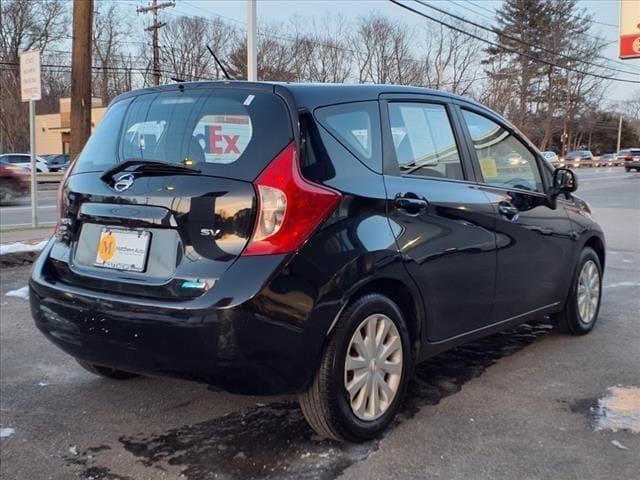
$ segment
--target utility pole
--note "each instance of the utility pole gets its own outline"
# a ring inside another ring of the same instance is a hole
[[[616,153],[621,151],[621,141],[622,125],[623,121],[622,104],[622,100],[620,100],[619,103],[619,122],[618,129],[617,144],[617,148]]]
[[[72,51],[71,94],[71,112],[70,127],[71,135],[70,154],[73,159],[80,153],[91,133],[91,76],[92,56],[91,58],[93,0],[73,0],[73,28]]]
[[[256,0],[247,0],[248,11],[247,26],[247,81],[257,81],[257,38],[256,31],[257,13]]]
[[[567,76],[566,81],[566,109],[564,117],[564,125],[562,137],[562,157],[564,158],[569,148],[568,143],[568,119],[570,108],[571,103],[570,96],[570,83],[569,70],[566,71]]]
[[[153,77],[155,86],[160,84],[159,48],[158,39],[158,30],[167,24],[164,22],[158,23],[158,11],[162,9],[175,6],[175,2],[158,3],[157,0],[153,0],[151,5],[147,7],[137,7],[137,14],[151,12],[153,16],[153,24],[144,30],[152,32],[153,54]]]

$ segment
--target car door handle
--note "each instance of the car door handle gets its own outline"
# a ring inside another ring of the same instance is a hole
[[[506,218],[511,221],[516,221],[519,215],[519,211],[514,205],[509,202],[500,202],[498,205],[498,210],[500,214]]]
[[[395,197],[395,205],[397,209],[405,212],[412,215],[416,215],[425,210],[428,206],[428,202],[424,198],[420,198],[405,196]]]

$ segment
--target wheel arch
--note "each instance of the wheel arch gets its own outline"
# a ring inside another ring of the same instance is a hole
[[[606,257],[604,241],[600,237],[593,235],[586,239],[585,244],[584,242],[584,247],[589,247],[593,249],[596,253],[600,261],[602,271],[604,271],[605,265],[605,257]]]
[[[378,277],[369,279],[366,283],[360,283],[352,288],[345,296],[344,306],[339,313],[335,320],[341,315],[344,308],[355,300],[367,294],[376,293],[386,296],[394,302],[400,310],[407,324],[410,336],[412,348],[412,354],[415,362],[419,357],[420,351],[422,344],[422,337],[424,325],[424,308],[420,294],[415,287],[404,280],[392,277]],[[333,323],[328,333],[329,334],[336,322]]]

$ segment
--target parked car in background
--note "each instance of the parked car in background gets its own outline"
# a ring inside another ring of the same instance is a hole
[[[614,153],[609,153],[602,155],[600,158],[600,165],[605,166],[613,166],[617,165],[616,154]]]
[[[628,172],[632,169],[635,169],[636,171],[640,171],[640,148],[631,148],[622,150],[618,154],[617,159],[622,163],[626,171]]]
[[[22,167],[10,164],[0,159],[0,204],[6,204],[29,193],[30,185],[30,175],[28,171]]]
[[[47,155],[43,155],[42,157],[47,164],[50,172],[54,172],[61,171],[65,170],[70,164],[70,159],[68,154],[49,154]]]
[[[576,151],[569,151],[565,157],[565,165],[570,168],[579,168],[583,166],[593,167],[593,163],[590,163],[593,161],[594,157],[591,151],[587,150],[580,150]]]
[[[553,166],[555,167],[559,165],[559,159],[556,153],[552,151],[544,151],[546,152],[542,152],[543,157]]]
[[[171,84],[126,93],[115,99],[60,185],[56,231],[34,265],[29,283],[30,307],[36,325],[45,336],[94,374],[122,380],[141,374],[184,378],[243,394],[298,394],[304,417],[322,437],[360,442],[377,436],[395,419],[415,365],[445,350],[548,315],[566,332],[579,336],[592,330],[597,320],[605,259],[604,235],[586,202],[574,195],[578,181],[571,169],[552,169],[533,144],[498,114],[470,99],[422,88],[378,85],[301,84],[226,81]]]
[[[16,166],[25,168],[30,170],[31,164],[31,158],[30,154],[10,153],[12,154],[6,154],[0,155],[0,161],[4,162],[8,164]],[[45,159],[40,156],[36,156],[36,172],[49,172],[49,167]]]

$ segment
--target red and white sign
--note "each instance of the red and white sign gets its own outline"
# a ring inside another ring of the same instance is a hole
[[[33,100],[41,100],[41,85],[40,62],[40,50],[31,50],[20,53],[20,69],[21,93],[22,101],[27,102]]]
[[[620,0],[620,31],[619,44],[620,50],[619,57],[623,59],[640,58],[640,0]]]
[[[198,140],[203,148],[206,162],[211,163],[221,163],[225,164],[234,162],[242,155],[251,140],[253,133],[250,115],[244,115],[232,114],[230,115],[207,115],[201,118],[194,131],[193,134]]]

